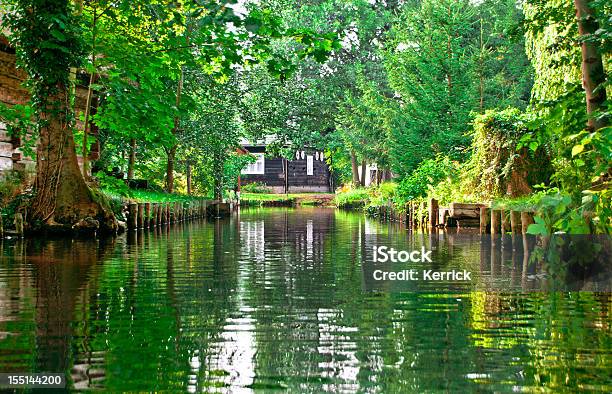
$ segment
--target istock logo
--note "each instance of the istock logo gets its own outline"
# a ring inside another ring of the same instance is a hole
[[[404,250],[397,250],[393,248],[389,248],[386,246],[374,246],[374,256],[373,261],[378,263],[393,262],[432,262],[431,256],[432,250],[426,250],[424,246],[419,250],[408,251]]]

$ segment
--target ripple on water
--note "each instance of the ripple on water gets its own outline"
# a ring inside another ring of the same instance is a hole
[[[134,391],[241,392],[283,390],[299,392],[332,392],[537,391],[612,391],[612,338],[610,324],[611,295],[594,293],[404,292],[363,292],[362,258],[366,242],[373,233],[414,247],[428,241],[419,236],[410,239],[401,229],[365,221],[361,215],[325,210],[300,210],[272,209],[243,212],[240,217],[215,223],[191,223],[136,234],[104,242],[95,240],[5,240],[1,246],[0,279],[0,371],[67,371],[75,389],[93,388],[108,391]],[[480,268],[481,248],[477,241],[444,246],[444,263],[452,265],[474,264]],[[490,258],[481,264],[485,275],[495,271],[512,278],[511,264],[492,268]]]

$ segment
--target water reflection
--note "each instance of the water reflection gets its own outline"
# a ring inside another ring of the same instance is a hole
[[[209,223],[183,223],[130,234],[106,244],[95,240],[5,240],[1,245],[0,280],[0,371],[65,371],[76,389],[98,388],[110,391],[145,391],[232,392],[281,389],[303,392],[338,391],[394,392],[451,391],[495,391],[584,390],[610,392],[612,359],[610,317],[611,293],[548,293],[491,291],[499,281],[524,291],[535,287],[537,267],[528,264],[521,237],[483,241],[475,234],[408,234],[400,226],[365,220],[361,215],[324,209],[261,209],[241,212],[240,216]],[[371,258],[372,244],[382,242],[414,249],[423,245],[436,250],[438,267],[468,266],[488,278],[486,291],[424,292],[367,291],[365,262]]]

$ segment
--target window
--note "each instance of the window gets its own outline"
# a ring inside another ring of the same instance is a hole
[[[264,174],[265,172],[265,161],[264,154],[262,153],[254,153],[253,155],[258,159],[254,162],[247,165],[241,172],[243,174]]]
[[[308,155],[307,158],[307,175],[313,175],[313,157],[312,155]]]

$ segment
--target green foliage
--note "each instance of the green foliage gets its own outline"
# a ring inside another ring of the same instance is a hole
[[[257,182],[252,182],[241,186],[241,191],[248,193],[252,193],[261,194],[271,193],[271,189],[264,184],[265,183]]]
[[[514,197],[531,193],[531,185],[546,181],[551,175],[550,162],[545,145],[541,146],[532,142],[526,143],[525,137],[531,135],[528,126],[529,116],[522,113],[517,109],[507,109],[502,111],[494,111],[490,110],[476,117],[473,132],[472,153],[468,166],[468,177],[467,181],[477,192],[477,196],[486,200],[505,195]]]
[[[98,172],[95,176],[101,188],[102,189],[109,193],[125,197],[132,197],[132,190],[128,186],[125,180],[114,177],[107,174],[103,172]]]
[[[69,105],[65,105],[66,97],[58,98],[58,94],[65,94],[67,89],[71,84],[69,77],[69,68],[79,66],[82,62],[84,48],[79,21],[72,7],[72,2],[65,0],[11,0],[3,25],[9,28],[12,33],[9,38],[15,47],[19,66],[24,69],[28,76],[27,84],[31,92],[31,100],[32,110],[37,127],[43,126],[47,120],[45,116],[58,116],[61,110],[66,121],[70,122],[74,119]]]
[[[352,189],[343,190],[337,193],[335,197],[335,202],[338,207],[343,208],[360,208],[366,205],[370,198],[369,191],[364,188],[356,188]]]
[[[430,159],[423,161],[411,175],[401,180],[397,189],[397,195],[396,202],[402,206],[406,202],[420,198],[425,197],[430,189],[441,181],[451,176],[455,169],[453,164],[449,157],[441,156],[435,159]]]
[[[20,104],[9,106],[0,102],[0,121],[6,124],[7,132],[9,136],[21,138],[22,142],[21,149],[26,156],[33,158],[35,154],[34,150],[36,141],[35,139],[35,135],[28,133],[28,130],[35,130],[36,125],[32,121],[33,115],[33,108],[29,105],[20,105]]]

